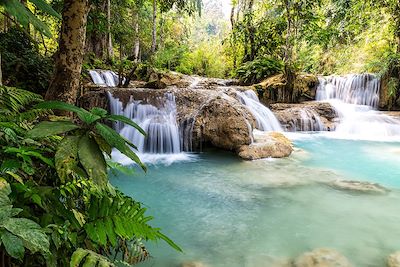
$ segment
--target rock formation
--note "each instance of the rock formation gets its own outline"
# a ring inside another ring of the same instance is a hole
[[[285,87],[287,83],[283,74],[279,74],[271,77],[265,80],[260,83],[255,85],[261,102],[267,105],[275,103],[298,103],[300,102],[314,100],[316,95],[316,91],[318,83],[318,79],[315,75],[301,73],[296,75],[296,78],[294,84],[294,89],[292,95],[287,95]]]
[[[396,252],[390,255],[387,260],[387,266],[390,267],[400,267],[400,251],[398,252]]]
[[[239,150],[239,156],[244,159],[249,160],[254,160],[264,158],[281,158],[290,156],[293,150],[293,148],[290,140],[286,138],[283,134],[275,132],[265,132],[255,131],[254,136],[254,140],[253,144],[241,146]]]
[[[310,252],[307,252],[300,256],[294,261],[293,266],[296,267],[350,267],[352,266],[346,258],[337,251],[332,249],[320,248],[321,249],[316,249]]]
[[[338,115],[336,111],[329,103],[323,102],[317,102],[314,101],[310,102],[306,102],[299,104],[287,104],[283,103],[271,104],[270,107],[278,119],[282,126],[286,131],[303,131],[322,130],[333,131],[335,128],[338,121]],[[319,123],[319,127],[323,127],[323,129],[316,129]]]

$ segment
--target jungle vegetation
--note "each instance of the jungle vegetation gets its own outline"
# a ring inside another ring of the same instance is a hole
[[[278,73],[283,73],[287,81],[287,90],[292,90],[294,77],[300,72],[319,74],[343,74],[353,72],[374,72],[391,79],[393,88],[399,88],[400,68],[400,4],[398,0],[274,0],[231,0],[228,13],[217,0],[0,0],[0,247],[0,266],[98,266],[133,265],[148,258],[150,253],[145,246],[147,241],[163,240],[179,252],[181,248],[150,223],[151,219],[141,204],[114,188],[108,181],[108,170],[115,169],[126,172],[131,171],[110,160],[111,149],[117,149],[137,163],[145,172],[145,167],[134,152],[135,145],[120,136],[109,126],[111,122],[122,121],[146,135],[136,124],[122,117],[108,114],[106,110],[95,108],[89,111],[75,106],[88,69],[112,69],[125,75],[135,69],[135,79],[141,79],[149,69],[169,70],[191,75],[226,78],[238,78],[244,84],[253,84]]]

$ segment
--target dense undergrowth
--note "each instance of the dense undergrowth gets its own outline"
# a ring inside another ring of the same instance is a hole
[[[117,133],[103,122],[121,121],[145,134],[136,124],[123,116],[109,115],[106,110],[94,108],[90,111],[60,102],[43,102],[39,95],[20,89],[2,86],[0,90],[0,219],[0,257],[2,266],[113,266],[117,264],[127,266],[147,259],[150,255],[144,244],[148,241],[164,240],[176,249],[181,250],[157,228],[150,226],[149,221],[153,218],[145,214],[146,209],[138,202],[120,192],[108,182],[108,171],[109,167],[122,171],[131,171],[111,161],[110,157],[112,148],[116,148],[146,170],[133,150],[135,146]],[[75,118],[55,116],[51,110],[56,110],[75,114]]]

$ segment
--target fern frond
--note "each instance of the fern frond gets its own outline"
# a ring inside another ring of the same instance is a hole
[[[12,87],[0,86],[0,114],[6,115],[10,115],[14,113],[20,113],[24,111],[28,107],[43,100],[41,96],[39,95],[25,90]]]

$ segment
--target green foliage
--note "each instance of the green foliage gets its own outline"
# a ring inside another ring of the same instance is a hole
[[[226,60],[223,54],[222,48],[217,44],[213,42],[205,43],[207,42],[202,42],[190,52],[184,53],[179,64],[175,70],[182,73],[192,75],[190,74],[194,74],[202,76],[211,77],[222,78],[226,76],[228,72],[226,64]]]
[[[48,26],[40,20],[32,13],[30,9],[18,0],[1,0],[0,5],[4,8],[6,12],[15,18],[23,27],[27,28],[31,24],[39,31],[51,38],[52,34]],[[35,5],[37,9],[41,11],[57,18],[61,19],[61,17],[46,1],[42,0],[30,0],[31,3]]]
[[[94,252],[90,250],[85,250],[81,248],[79,248],[73,253],[70,264],[70,267],[77,267],[81,266],[94,267],[98,266],[99,267],[114,267],[116,266],[112,263],[105,257]]]
[[[49,252],[49,246],[50,246],[48,238],[44,230],[38,224],[31,220],[24,218],[15,217],[23,211],[17,208],[13,208],[13,204],[9,198],[11,191],[10,185],[8,183],[5,179],[0,178],[0,235],[1,243],[3,244],[6,251],[10,256],[22,262],[25,253],[25,249],[27,249],[32,253],[40,252],[45,258]]]
[[[253,61],[250,61],[245,63],[237,69],[236,74],[237,78],[239,78],[240,82],[244,84],[248,84],[248,85],[257,83],[262,81],[262,80],[279,73],[283,72],[283,62],[270,57],[265,57],[261,58],[258,58]]]
[[[109,115],[105,109],[94,108],[90,111],[60,102],[43,102],[38,95],[19,89],[1,87],[0,94],[1,111],[8,116],[0,116],[0,251],[9,258],[8,262],[15,265],[44,266],[102,266],[131,265],[145,260],[150,256],[142,242],[148,241],[163,240],[176,249],[181,249],[156,228],[151,227],[148,223],[152,218],[145,215],[145,210],[139,203],[124,195],[109,184],[107,172],[109,166],[118,166],[123,169],[119,164],[110,162],[111,149],[115,147],[145,168],[138,157],[132,150],[136,147],[102,122],[120,121],[137,129],[145,134],[139,126],[122,116]],[[26,121],[14,120],[20,113],[29,112],[32,109],[42,110],[59,109],[77,114],[75,120],[52,116],[49,121],[39,117]]]
[[[48,87],[53,70],[52,59],[41,55],[37,47],[27,35],[17,28],[12,28],[6,32],[0,33],[0,51],[2,58],[3,84],[25,89],[44,95]]]

